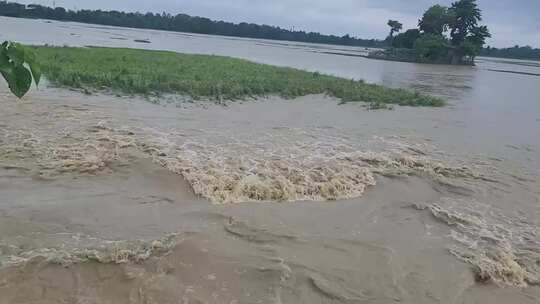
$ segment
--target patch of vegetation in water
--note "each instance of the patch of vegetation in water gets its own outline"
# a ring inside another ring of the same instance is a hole
[[[183,54],[162,51],[110,48],[77,48],[40,46],[33,47],[44,74],[53,84],[82,89],[101,89],[117,91],[126,94],[177,94],[190,96],[195,99],[228,100],[238,100],[253,97],[276,95],[286,98],[293,98],[311,94],[326,94],[340,99],[344,102],[356,101],[377,104],[395,104],[409,106],[442,106],[445,102],[439,98],[403,89],[393,89],[373,84],[289,68],[260,64],[240,59],[218,56]]]
[[[376,51],[369,54],[369,58],[397,61],[439,64],[466,65],[474,65],[475,58],[480,54],[487,39],[492,37],[488,27],[479,23],[482,19],[482,13],[476,0],[459,0],[452,3],[450,7],[434,5],[427,10],[419,21],[418,28],[410,29],[396,36],[393,35],[403,30],[403,24],[396,20],[389,20],[387,24],[391,29],[386,41],[391,48],[384,51]]]

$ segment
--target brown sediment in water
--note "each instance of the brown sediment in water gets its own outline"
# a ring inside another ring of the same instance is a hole
[[[102,120],[94,124],[87,118],[89,125],[51,136],[53,131],[49,129],[17,130],[6,128],[2,130],[3,145],[0,149],[2,156],[1,161],[12,166],[24,168],[29,159],[35,160],[35,169],[40,176],[47,176],[68,173],[96,173],[129,161],[130,153],[135,150],[148,154],[159,164],[185,178],[196,194],[219,204],[264,201],[316,201],[350,199],[361,196],[369,186],[376,186],[376,176],[425,175],[431,178],[449,178],[480,179],[484,178],[469,168],[449,166],[420,154],[405,144],[390,152],[359,151],[351,144],[343,142],[337,144],[318,142],[295,142],[279,148],[264,145],[270,138],[259,138],[257,142],[233,142],[212,145],[194,142],[180,142],[171,134],[158,133],[138,128],[123,127],[116,129]],[[65,115],[74,115],[70,110]]]
[[[67,173],[86,174],[96,173],[129,163],[134,153],[144,153],[152,157],[154,161],[167,169],[184,177],[196,194],[219,204],[265,201],[317,201],[349,199],[362,196],[367,187],[375,186],[377,176],[423,175],[438,180],[454,179],[473,180],[490,179],[466,166],[449,165],[439,160],[428,157],[422,148],[405,143],[376,136],[368,140],[362,147],[346,139],[324,138],[320,139],[304,130],[287,128],[276,130],[275,134],[262,134],[255,139],[242,140],[231,138],[227,143],[208,143],[205,139],[185,138],[183,133],[162,131],[137,125],[133,126],[112,123],[105,119],[106,115],[83,107],[54,106],[40,109],[36,104],[32,110],[29,106],[23,106],[26,111],[33,111],[36,116],[44,116],[43,123],[49,127],[23,125],[3,128],[0,132],[0,164],[11,167],[24,168],[44,177]],[[14,114],[20,107],[6,109],[6,118]],[[52,124],[44,122],[57,116],[62,119]],[[370,150],[377,145],[379,150]]]
[[[0,191],[4,200],[0,201],[0,258],[0,303],[52,303],[75,301],[127,303],[165,303],[177,301],[208,303],[297,303],[334,302],[338,303],[387,302],[422,303],[462,301],[489,301],[491,295],[477,294],[483,285],[475,284],[468,262],[481,280],[522,287],[534,285],[538,275],[535,257],[538,241],[534,223],[523,217],[522,225],[512,226],[515,218],[495,216],[467,200],[494,189],[500,194],[511,181],[488,162],[470,162],[453,158],[430,144],[401,137],[365,136],[360,140],[340,129],[303,127],[247,128],[232,117],[227,128],[204,127],[214,110],[233,114],[238,108],[212,108],[170,113],[170,108],[134,102],[126,111],[121,104],[107,104],[97,97],[80,97],[74,94],[65,101],[39,100],[30,103],[9,101],[1,114],[3,127],[0,131]],[[540,297],[537,288],[520,290],[509,288],[497,292],[501,299],[518,298],[524,303],[535,303]],[[413,202],[425,202],[431,217],[407,207]],[[441,198],[450,195],[454,196],[454,206]],[[520,179],[520,183],[532,186],[533,180]],[[285,103],[279,105],[295,109],[295,104]],[[485,238],[488,230],[496,242]],[[280,201],[296,201],[292,204],[275,204]],[[218,204],[198,200],[197,195]],[[184,119],[181,129],[174,121]],[[270,204],[239,204],[266,201]],[[447,253],[448,246],[458,259]],[[477,245],[466,246],[463,239]]]
[[[141,241],[119,241],[101,240],[90,237],[85,240],[84,236],[78,236],[78,242],[86,244],[86,247],[78,247],[74,246],[70,248],[65,241],[62,248],[39,248],[26,251],[22,248],[11,245],[7,245],[1,246],[8,248],[2,252],[6,257],[1,260],[0,267],[12,267],[23,266],[36,260],[49,264],[57,264],[66,267],[81,263],[94,262],[108,264],[141,263],[155,255],[163,254],[173,249],[182,237],[178,234],[171,234],[160,239],[147,242]],[[92,246],[87,245],[92,243],[96,244]]]

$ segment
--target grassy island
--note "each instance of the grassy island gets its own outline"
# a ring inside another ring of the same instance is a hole
[[[442,99],[402,89],[392,89],[377,85],[294,69],[255,63],[245,60],[219,56],[180,54],[171,52],[113,48],[99,48],[95,47],[81,48],[40,46],[33,47],[43,73],[49,81],[56,85],[84,89],[112,90],[127,94],[155,94],[166,93],[188,95],[195,99],[236,100],[260,96],[277,95],[287,98],[292,98],[312,94],[326,94],[339,98],[344,102],[361,101],[370,103],[376,107],[383,107],[388,104],[394,104],[412,106],[441,106],[445,104]]]

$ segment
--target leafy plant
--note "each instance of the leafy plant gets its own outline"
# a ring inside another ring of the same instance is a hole
[[[6,41],[0,45],[0,73],[6,81],[12,93],[21,99],[29,90],[33,79],[38,86],[41,76],[41,71],[36,61],[34,53],[30,50],[17,43]]]

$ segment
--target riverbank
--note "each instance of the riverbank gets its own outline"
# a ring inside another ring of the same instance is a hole
[[[37,57],[48,80],[57,85],[66,87],[90,90],[111,90],[126,94],[156,94],[169,93],[189,96],[194,99],[233,100],[273,95],[288,98],[293,98],[313,94],[324,94],[341,99],[342,102],[366,102],[377,108],[390,104],[409,106],[444,106],[444,101],[439,98],[403,89],[393,89],[378,85],[294,69],[255,63],[240,59],[216,56],[181,54],[170,52],[129,49],[98,48],[34,47]]]

